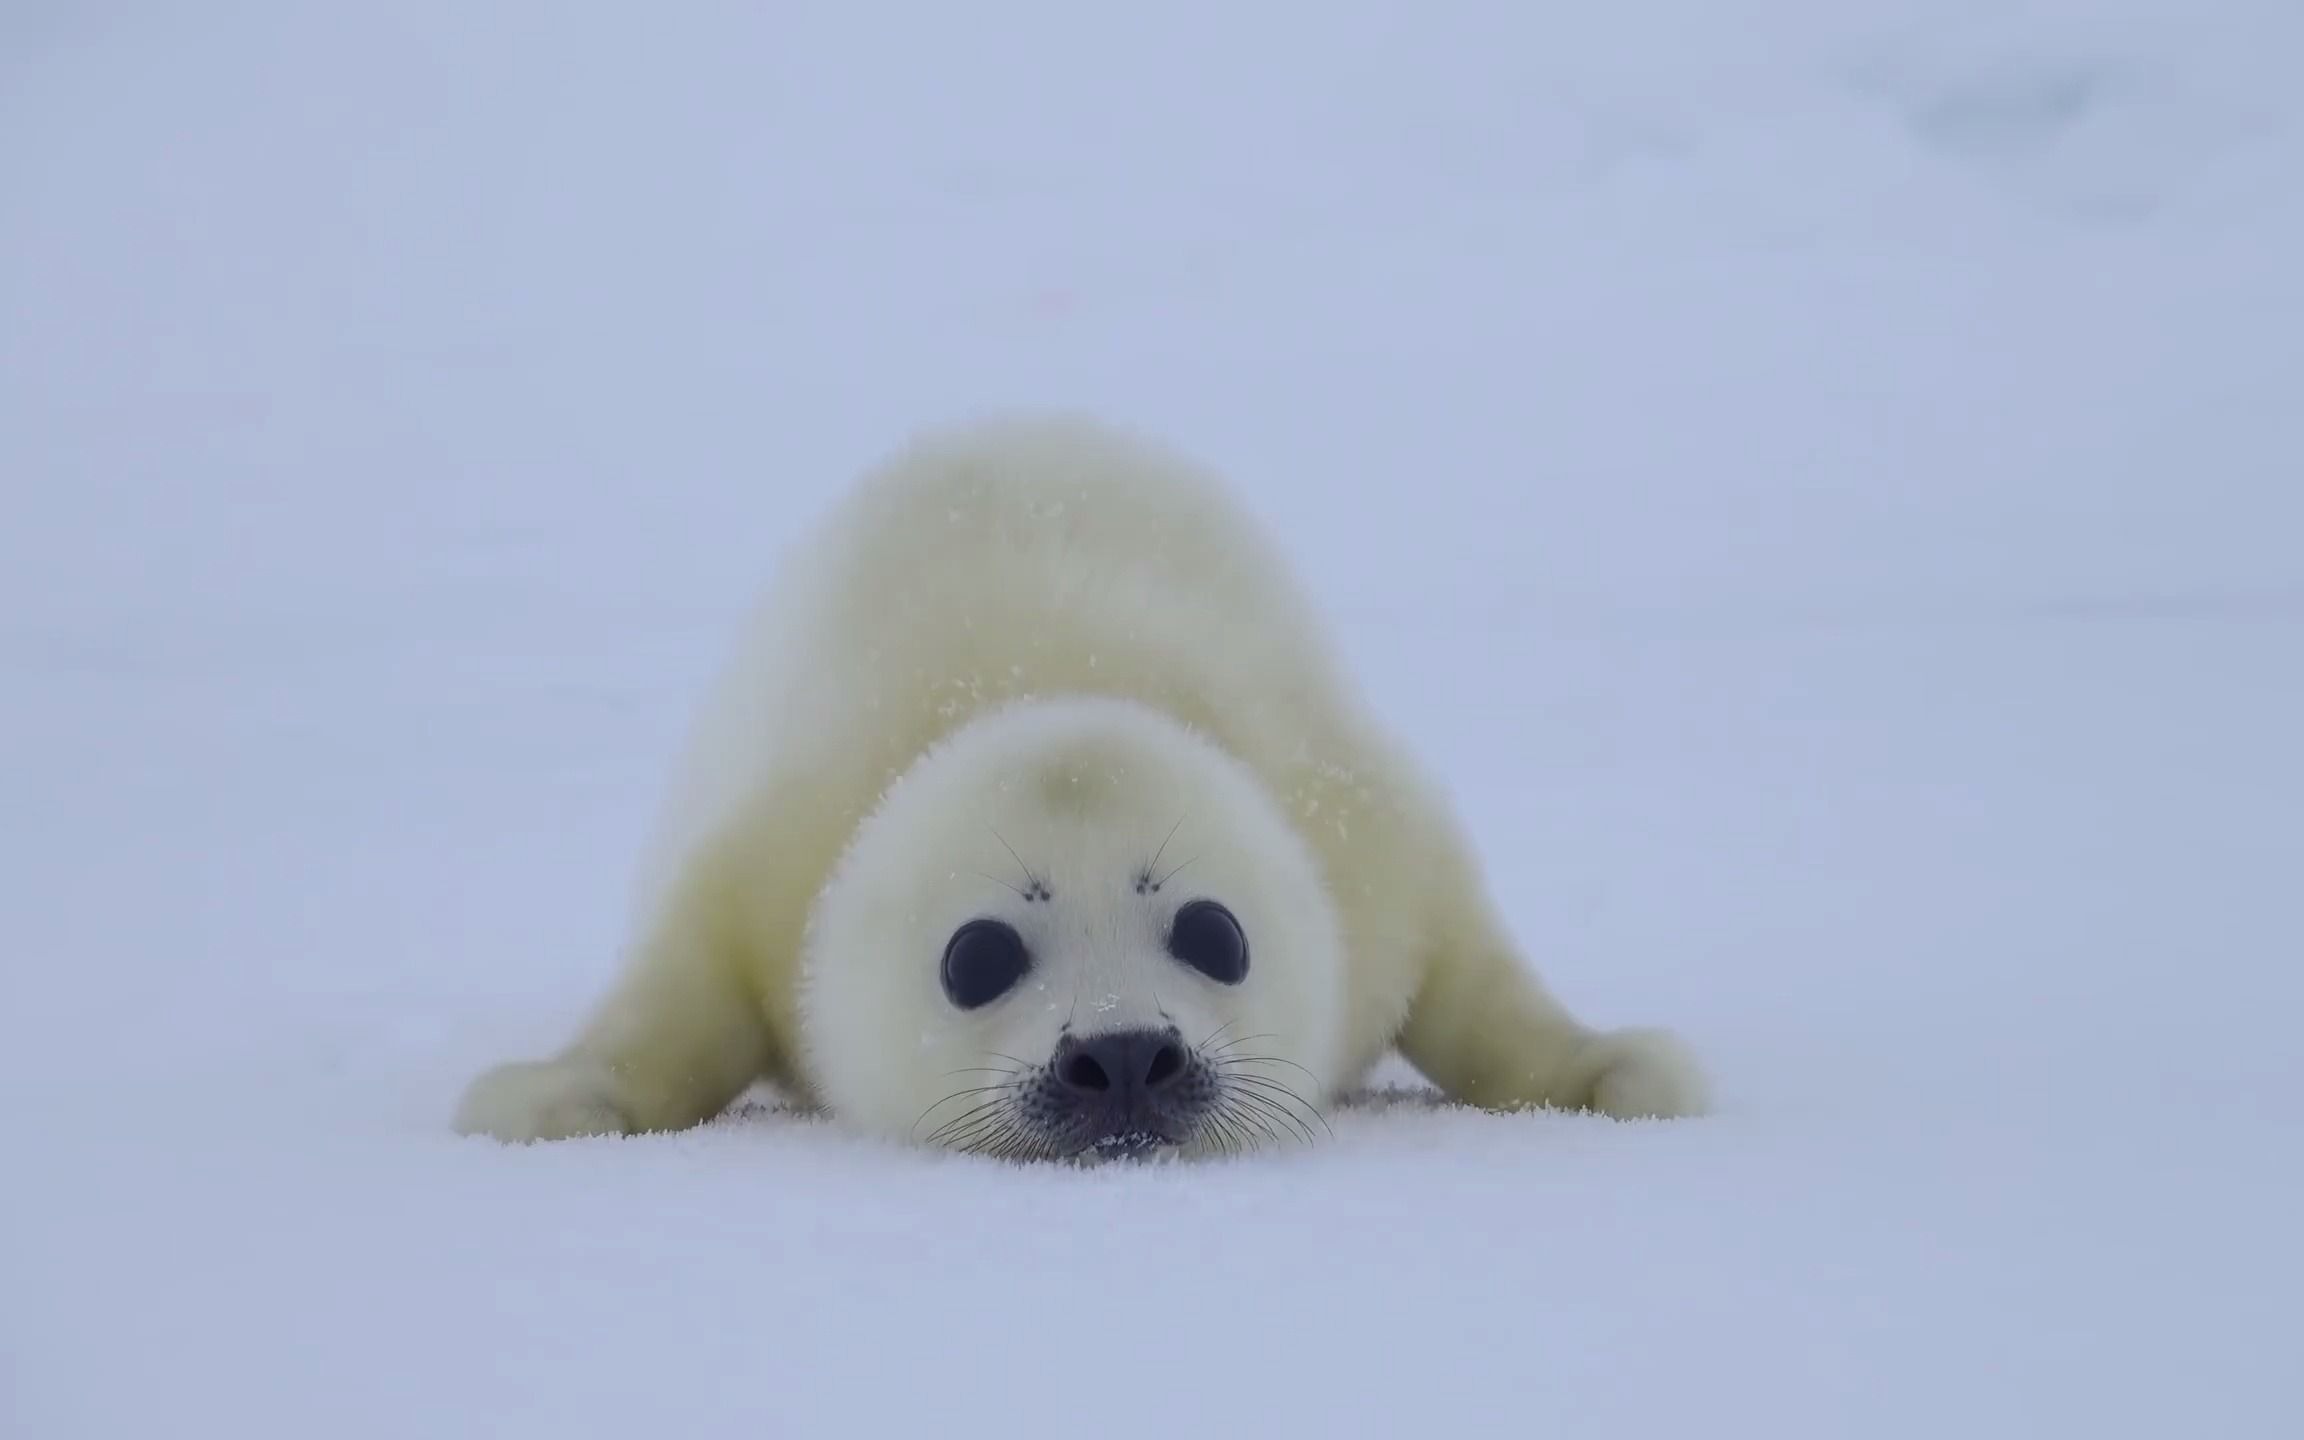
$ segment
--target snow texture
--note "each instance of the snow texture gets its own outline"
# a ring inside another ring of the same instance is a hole
[[[18,1437],[1294,1435],[2263,1436],[2304,1431],[2295,1298],[2304,1282],[2304,910],[2304,10],[2289,0],[1641,0],[1623,5],[1216,3],[114,5],[15,0],[0,13],[0,1070],[15,1105],[0,1235],[0,1433]],[[1064,1173],[897,1152],[759,1111],[684,1136],[507,1149],[446,1133],[452,1098],[477,1065],[556,1042],[616,960],[634,862],[688,711],[776,548],[909,427],[1007,404],[1081,404],[1157,430],[1232,472],[1315,586],[1377,699],[1461,800],[1518,933],[1588,1017],[1681,1026],[1718,1072],[1721,1113],[1670,1126],[1459,1112],[1402,1089],[1337,1113],[1332,1144],[1239,1163]]]

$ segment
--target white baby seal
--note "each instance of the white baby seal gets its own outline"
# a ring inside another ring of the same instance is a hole
[[[1442,797],[1364,708],[1282,558],[1200,466],[1146,439],[1084,417],[1004,418],[925,433],[866,476],[782,569],[696,727],[622,976],[564,1052],[484,1072],[463,1095],[455,1128],[517,1141],[695,1126],[760,1079],[862,1131],[1018,1159],[1232,1151],[1320,1133],[1320,1107],[1396,1048],[1447,1095],[1481,1107],[1586,1109],[1620,1117],[1693,1115],[1706,1105],[1700,1069],[1668,1031],[1590,1029],[1551,996],[1498,921],[1478,863]]]

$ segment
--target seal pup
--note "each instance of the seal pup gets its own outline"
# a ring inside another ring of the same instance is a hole
[[[1700,1067],[1670,1031],[1588,1027],[1555,998],[1499,921],[1479,862],[1442,794],[1362,701],[1281,553],[1202,464],[1149,437],[1086,416],[1006,416],[923,431],[863,475],[778,569],[696,722],[644,878],[638,922],[619,976],[562,1052],[491,1068],[469,1084],[453,1118],[457,1131],[517,1141],[683,1129],[709,1119],[760,1079],[857,1130],[952,1150],[1030,1159],[1228,1152],[1320,1135],[1322,1107],[1395,1049],[1451,1098],[1483,1108],[1574,1108],[1619,1117],[1690,1116],[1707,1105]]]

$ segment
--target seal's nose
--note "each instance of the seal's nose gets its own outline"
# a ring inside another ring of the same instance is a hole
[[[1185,1073],[1183,1050],[1172,1032],[1125,1028],[1082,1038],[1067,1036],[1059,1047],[1052,1069],[1058,1082],[1079,1100],[1122,1101],[1163,1091]]]

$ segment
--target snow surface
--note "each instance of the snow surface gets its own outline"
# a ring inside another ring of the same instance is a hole
[[[2299,1434],[2304,927],[2304,11],[2291,0],[1214,3],[116,5],[10,0],[0,25],[0,1079],[16,1105],[0,1229],[0,1434],[58,1436],[1564,1435],[2137,1436]],[[675,1137],[510,1150],[447,1135],[451,1100],[475,1066],[557,1041],[615,961],[633,861],[687,711],[775,548],[906,428],[996,404],[1084,404],[1157,429],[1231,470],[1303,565],[1380,702],[1457,793],[1531,953],[1589,1017],[1680,1025],[1718,1071],[1722,1113],[1674,1126],[1461,1113],[1400,1093],[1336,1114],[1333,1144],[1237,1164],[1064,1173],[889,1151],[771,1112]]]

